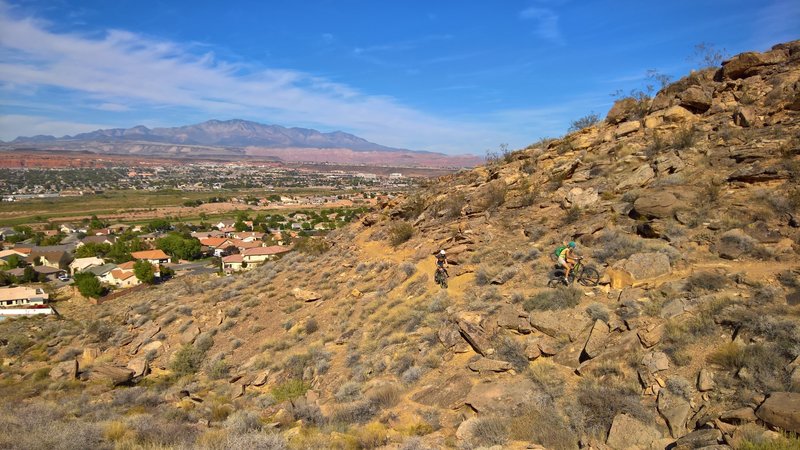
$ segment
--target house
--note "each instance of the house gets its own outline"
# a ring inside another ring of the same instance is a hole
[[[110,272],[110,279],[109,284],[110,284],[119,288],[127,288],[135,286],[141,284],[141,282],[135,275],[133,270],[123,270],[118,267]]]
[[[66,234],[74,233],[78,232],[77,228],[74,226],[70,224],[61,224],[59,228],[59,231]]]
[[[234,233],[232,237],[241,240],[245,242],[262,241],[265,234],[266,233],[247,231],[245,232],[240,232]]]
[[[110,263],[99,266],[90,267],[84,271],[92,273],[97,276],[100,281],[108,284],[112,284],[111,272],[118,267],[115,264]]]
[[[49,299],[49,295],[44,292],[41,288],[23,286],[21,287],[14,287],[0,288],[0,306],[25,306],[44,305]]]
[[[121,234],[123,233],[130,228],[130,226],[125,224],[113,224],[115,225],[110,225],[108,228],[112,234]]]
[[[96,257],[88,257],[84,258],[77,258],[69,264],[70,273],[74,274],[85,270],[91,267],[100,266],[104,265],[106,263],[103,259]]]
[[[224,233],[218,230],[213,230],[209,231],[197,231],[191,232],[191,236],[198,239],[211,238],[215,238],[224,237]]]
[[[31,266],[36,273],[44,275],[48,281],[53,281],[57,280],[60,275],[67,274],[65,270],[60,269],[42,265],[43,266]],[[25,268],[16,268],[11,270],[5,271],[10,275],[20,278],[24,276]]]
[[[236,233],[236,228],[232,226],[230,227],[226,227],[220,228],[220,231],[225,234],[224,235],[229,237]]]
[[[234,242],[230,239],[222,237],[212,237],[208,238],[200,239],[201,246],[208,246],[216,257],[220,257],[230,253],[230,248],[233,247],[235,248]]]
[[[5,240],[17,234],[15,230],[12,229],[14,228],[5,227],[4,228],[0,228],[0,240],[4,241]]]
[[[54,248],[63,246],[50,246],[48,247],[36,247],[32,248],[31,252],[25,260],[28,264],[36,265],[37,260],[43,265],[59,269],[67,269],[72,259],[71,253],[67,250],[53,249]]]
[[[8,250],[4,250],[0,251],[0,264],[4,264],[12,255],[16,255],[20,260],[22,260],[29,255],[29,252],[23,252],[16,249],[10,249]]]
[[[100,229],[94,230],[94,235],[97,236],[107,236],[114,233],[108,228],[102,228]]]
[[[233,254],[222,258],[222,270],[226,273],[236,272],[244,270],[247,267],[245,263],[241,254]]]
[[[170,261],[170,257],[165,253],[161,250],[149,250],[145,251],[134,252],[130,255],[136,260],[143,260],[147,261],[156,266],[161,264],[165,264]]]
[[[43,230],[42,232],[45,237],[51,237],[56,236],[61,232],[58,230]]]
[[[156,242],[154,241],[160,238],[163,237],[163,233],[159,232],[153,232],[151,233],[143,234],[139,236],[140,239],[145,242]]]
[[[224,228],[233,228],[235,224],[235,221],[220,221],[219,223],[212,225],[217,229],[221,230]]]
[[[247,248],[242,253],[243,261],[249,264],[263,262],[269,259],[273,259],[279,255],[288,252],[292,250],[292,247],[284,246],[271,246],[267,247]]]
[[[88,236],[82,239],[77,243],[77,247],[90,243],[102,245],[103,244],[113,245],[117,239],[115,236],[105,235],[97,235],[93,236]]]

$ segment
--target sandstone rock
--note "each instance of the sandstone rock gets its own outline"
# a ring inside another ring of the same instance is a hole
[[[129,361],[126,367],[132,371],[133,371],[133,377],[140,377],[145,376],[150,372],[149,363],[146,358],[142,357],[138,357],[140,358],[135,358]]]
[[[642,195],[637,198],[633,205],[634,209],[639,215],[650,218],[666,218],[672,216],[679,201],[675,195],[669,192],[663,191],[649,192]]]
[[[724,232],[713,247],[713,249],[721,258],[733,260],[737,259],[745,255],[746,251],[754,246],[755,240],[749,236],[741,229],[735,228]]]
[[[587,208],[597,203],[599,199],[599,193],[593,188],[583,189],[579,187],[574,187],[566,194],[566,201],[570,207]]]
[[[789,172],[782,167],[777,165],[772,166],[761,163],[756,163],[736,170],[727,177],[728,182],[737,181],[747,183],[757,183],[785,179],[789,178]]]
[[[720,420],[731,423],[737,424],[741,424],[745,423],[754,422],[758,419],[753,408],[747,407],[743,407],[737,409],[725,411],[720,416]]]
[[[761,243],[767,243],[772,244],[780,242],[783,238],[782,234],[777,229],[769,227],[763,220],[758,220],[760,221],[753,222],[746,225],[743,231],[747,234]]]
[[[488,356],[494,353],[494,349],[489,336],[481,326],[463,320],[459,320],[458,325],[462,335],[472,347],[475,351],[483,356]]]
[[[180,335],[179,340],[181,344],[192,344],[199,334],[200,336],[201,330],[198,325],[192,324]]]
[[[673,438],[678,438],[686,434],[686,424],[691,408],[689,403],[681,397],[670,393],[667,389],[663,389],[658,393],[657,409],[667,423],[671,434]]]
[[[322,298],[321,295],[313,291],[298,288],[294,288],[292,291],[293,296],[297,299],[306,302],[312,302],[320,300]]]
[[[527,313],[519,307],[515,305],[503,305],[497,312],[495,315],[498,327],[514,330],[521,332],[530,332],[530,326]]]
[[[411,397],[413,401],[424,405],[447,409],[454,409],[463,405],[472,388],[472,384],[469,378],[463,375],[456,375],[447,379],[441,384],[429,385],[425,386],[418,392]]]
[[[631,274],[632,278],[638,281],[657,277],[671,273],[671,268],[669,259],[667,255],[663,253],[636,253],[628,258],[622,266],[624,270]]]
[[[505,361],[497,360],[486,358],[481,358],[473,362],[468,365],[469,369],[479,373],[500,372],[505,372],[510,370],[513,368],[511,364]]]
[[[680,438],[675,442],[676,448],[697,449],[717,445],[722,439],[722,434],[720,430],[712,429],[699,429],[701,430],[696,430]]]
[[[539,395],[533,382],[526,378],[519,377],[488,381],[474,385],[467,396],[465,403],[469,405],[480,414],[490,414],[513,415],[535,403]]]
[[[163,346],[164,345],[162,341],[160,341],[156,340],[144,345],[140,348],[140,352],[145,355],[146,355],[152,351],[154,351],[159,352]]]
[[[739,108],[734,112],[733,119],[735,124],[742,127],[752,127],[756,125],[758,119],[753,108],[744,106]]]
[[[633,284],[634,280],[631,274],[626,271],[622,269],[612,267],[605,270],[605,274],[608,278],[610,287],[614,289],[622,289],[629,286]]]
[[[470,346],[464,339],[461,334],[458,327],[452,324],[448,324],[439,329],[437,333],[437,337],[444,347],[456,353],[463,353],[469,350]]]
[[[616,187],[616,191],[625,191],[632,188],[642,187],[651,181],[655,177],[655,173],[649,165],[646,164],[641,166],[629,176],[621,181]]]
[[[603,320],[596,319],[584,347],[583,351],[588,358],[596,358],[604,348],[609,334],[609,327]]]
[[[607,114],[606,121],[611,124],[617,124],[631,119],[636,115],[638,107],[638,102],[633,98],[627,97],[616,101]]]
[[[679,94],[680,105],[692,111],[695,111],[699,113],[704,113],[711,107],[712,99],[712,95],[711,91],[702,88],[698,86],[691,86]]]
[[[279,423],[283,427],[290,425],[294,421],[294,417],[291,412],[284,408],[282,408],[277,411],[273,417],[274,421]]]
[[[534,342],[534,343],[528,345],[525,350],[525,354],[528,360],[534,360],[538,358],[542,355],[541,349],[539,347],[538,343]]]
[[[537,339],[536,343],[539,349],[541,354],[547,356],[553,356],[559,353],[559,347],[557,341],[553,338],[548,336],[544,336]]]
[[[456,431],[455,435],[457,440],[463,442],[470,442],[474,441],[476,437],[480,437],[477,434],[477,428],[479,421],[477,417],[472,417],[460,423]]]
[[[662,438],[661,433],[656,429],[649,426],[626,414],[618,414],[613,420],[606,443],[614,449],[637,449],[648,448],[653,442]]]
[[[626,288],[621,292],[618,300],[620,304],[625,304],[630,302],[634,302],[643,301],[649,300],[649,296],[645,290],[640,288]]]
[[[644,127],[648,129],[659,128],[664,122],[663,112],[657,112],[659,113],[649,115],[645,117],[643,121],[644,123]]]
[[[761,406],[756,410],[756,415],[762,420],[774,426],[791,432],[800,433],[800,393],[777,392],[773,392]]]
[[[553,338],[567,337],[570,341],[574,341],[581,333],[592,325],[592,321],[583,314],[578,315],[568,314],[556,311],[532,311],[529,316],[529,320],[532,327]]]
[[[708,369],[702,368],[698,374],[697,387],[700,392],[706,392],[715,389],[715,384],[712,373]]]
[[[676,105],[669,108],[663,111],[663,117],[665,122],[674,123],[678,124],[688,122],[695,121],[696,119],[695,115],[692,112],[681,106]]]
[[[81,366],[88,366],[93,364],[96,359],[100,356],[100,350],[95,347],[87,347],[86,349],[85,347],[81,356],[80,361]]]
[[[88,380],[97,381],[113,384],[115,386],[129,382],[134,377],[134,372],[128,368],[109,365],[96,365],[88,372],[87,376]]]
[[[625,122],[617,126],[614,132],[615,137],[619,138],[628,135],[637,131],[642,127],[639,121],[631,121],[629,122]]]
[[[665,326],[663,323],[658,325],[652,325],[644,329],[638,331],[637,335],[642,345],[647,348],[651,348],[659,343],[663,337]]]
[[[642,364],[650,373],[654,373],[665,370],[669,369],[669,359],[665,353],[658,351],[653,351],[655,352],[650,352],[645,355],[642,360]]]
[[[743,78],[755,74],[760,66],[778,63],[782,58],[777,54],[765,54],[754,52],[746,52],[736,56],[729,60],[723,63],[722,73],[725,78],[734,79]]]
[[[148,341],[161,331],[161,327],[153,322],[149,322],[143,326],[139,334],[129,345],[129,355],[135,355],[139,350],[144,343]]]
[[[78,369],[78,360],[72,360],[70,361],[66,361],[59,363],[51,369],[49,373],[49,377],[54,380],[73,380],[77,377]]]
[[[676,173],[681,171],[686,167],[685,162],[681,158],[671,152],[670,154],[661,155],[656,158],[654,162],[656,170],[659,176]]]
[[[352,297],[357,299],[362,297],[363,295],[363,293],[359,290],[354,288],[351,292],[350,294]]]

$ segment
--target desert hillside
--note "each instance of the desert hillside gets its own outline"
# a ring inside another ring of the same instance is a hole
[[[187,277],[97,305],[75,297],[56,304],[62,318],[0,321],[0,448],[265,448],[358,448],[429,449],[442,448],[651,449],[798,448],[800,426],[800,98],[800,40],[764,52],[737,55],[722,66],[696,71],[653,96],[618,100],[604,120],[563,137],[503,155],[481,167],[440,178],[407,199],[394,199],[318,244],[241,275]],[[556,246],[569,239],[602,276],[598,286],[547,287]],[[447,250],[450,278],[447,290],[434,284],[434,252]]]

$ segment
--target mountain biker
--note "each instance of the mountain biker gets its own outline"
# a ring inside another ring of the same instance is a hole
[[[577,260],[577,257],[574,252],[577,245],[574,241],[570,241],[568,244],[558,247],[555,253],[558,259],[558,264],[565,269],[564,281],[569,282],[569,275]]]
[[[447,267],[447,263],[446,254],[445,250],[442,250],[436,254],[436,263],[437,271],[439,270],[443,270],[445,274],[449,275],[446,268]]]

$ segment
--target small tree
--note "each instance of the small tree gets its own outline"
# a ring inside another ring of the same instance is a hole
[[[102,285],[96,275],[90,272],[81,272],[74,275],[75,285],[81,294],[86,297],[99,298],[105,294],[106,290]]]
[[[572,121],[570,126],[567,132],[573,132],[578,131],[596,124],[600,121],[600,117],[597,113],[591,112],[591,113],[576,120]]]
[[[6,267],[9,269],[13,269],[21,266],[22,262],[21,258],[17,255],[15,254],[11,254],[6,261]]]
[[[138,260],[134,265],[134,274],[138,280],[144,283],[153,284],[155,280],[155,271],[151,263],[147,261],[143,260]]]

